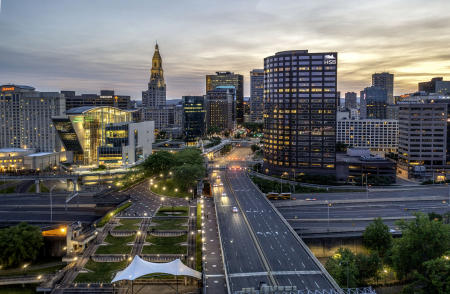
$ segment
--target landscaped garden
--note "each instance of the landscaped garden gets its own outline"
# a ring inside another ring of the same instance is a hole
[[[138,229],[141,222],[141,220],[137,219],[120,219],[120,225],[113,228],[115,229],[112,230],[129,230],[133,231]]]
[[[187,225],[187,219],[182,219],[176,218],[178,219],[172,218],[174,219],[156,219],[152,222],[156,225],[150,227],[151,229],[158,230],[186,230],[187,228],[186,223]]]
[[[169,178],[170,179],[163,179],[151,186],[151,190],[155,193],[161,195],[173,197],[183,198],[186,197],[190,197],[191,195],[190,193],[183,190],[175,183],[173,179]]]
[[[127,261],[117,262],[96,262],[89,260],[84,267],[86,269],[90,271],[87,273],[82,273],[78,274],[75,280],[75,283],[104,282],[110,283],[115,273],[123,269],[127,266]]]
[[[152,243],[151,245],[147,245],[143,247],[142,254],[187,254],[187,247],[179,244],[187,242],[187,234],[175,237],[158,237],[150,235],[146,237],[146,242]]]
[[[132,235],[127,237],[114,237],[110,235],[106,237],[104,242],[110,244],[108,245],[103,245],[99,246],[96,252],[96,254],[128,254],[131,250],[132,246],[126,244],[133,242],[134,242],[135,238],[135,234]]]
[[[189,207],[185,206],[162,206],[158,211],[155,216],[188,216],[189,211]]]

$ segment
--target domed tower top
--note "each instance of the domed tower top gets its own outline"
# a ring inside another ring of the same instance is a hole
[[[150,83],[155,82],[157,82],[158,86],[165,86],[162,64],[162,60],[161,56],[159,52],[159,47],[157,42],[155,46],[155,51],[152,60],[152,65],[151,72]]]

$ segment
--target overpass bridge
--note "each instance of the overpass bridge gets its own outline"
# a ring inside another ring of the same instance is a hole
[[[219,172],[224,184],[223,188],[215,188],[214,194],[221,246],[224,260],[226,281],[230,293],[240,293],[245,288],[257,288],[260,283],[275,287],[291,287],[301,291],[312,291],[310,293],[345,293],[341,289],[282,216],[258,189],[243,170],[228,170]],[[221,196],[224,191],[228,197]]]

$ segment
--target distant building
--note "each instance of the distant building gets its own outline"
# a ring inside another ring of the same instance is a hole
[[[207,131],[215,130],[218,131],[233,130],[234,126],[233,116],[234,110],[234,104],[236,92],[234,86],[219,86],[212,90],[207,92],[206,97],[206,123]]]
[[[219,86],[233,86],[236,92],[235,96],[235,113],[233,113],[233,121],[235,121],[239,124],[244,122],[244,86],[243,75],[237,74],[230,72],[224,71],[226,72],[216,72],[216,75],[206,75],[206,92],[213,91]]]
[[[443,77],[436,77],[431,79],[431,81],[427,82],[420,82],[418,85],[418,89],[419,91],[423,91],[427,93],[434,93],[446,95],[450,95],[450,81],[443,81]]]
[[[386,118],[389,120],[398,120],[399,109],[398,105],[387,105],[386,110]]]
[[[66,109],[68,109],[85,106],[107,106],[116,107],[122,109],[129,109],[133,107],[132,102],[131,104],[130,96],[116,95],[113,90],[101,90],[100,95],[94,94],[87,94],[75,95],[75,91],[61,91],[61,94],[63,94],[66,100]]]
[[[368,87],[361,91],[361,118],[366,119],[386,119],[387,98],[388,99],[386,90],[382,88],[371,86],[373,87]]]
[[[250,72],[250,122],[263,122],[263,115],[264,107],[263,103],[264,87],[264,69],[255,69]]]
[[[403,175],[409,177],[433,177],[444,176],[443,180],[449,171],[450,153],[450,149],[448,145],[448,135],[450,119],[448,110],[449,100],[444,99],[440,100],[425,100],[421,102],[400,102],[399,107],[399,126],[398,171]]]
[[[154,136],[154,122],[148,122],[134,123],[132,119],[132,112],[112,107],[87,106],[68,110],[65,115],[57,117],[53,117],[53,121],[66,150],[74,152],[74,162],[85,165],[94,165],[98,164],[113,165],[121,165],[132,164],[141,159],[146,157],[151,154],[151,146]]]
[[[384,153],[397,152],[398,144],[398,137],[399,129],[397,120],[379,120],[375,119],[355,120],[350,120],[342,119],[337,121],[337,136],[336,141],[346,144],[348,146],[356,148],[363,148]]]
[[[183,132],[185,140],[189,146],[190,145],[196,144],[199,138],[203,137],[206,133],[206,115],[205,96],[183,96]]]
[[[155,51],[152,60],[151,76],[148,85],[148,89],[142,93],[142,99],[143,107],[148,108],[157,108],[162,107],[166,105],[166,86],[164,78],[163,70],[162,65],[162,60],[161,56],[159,52],[159,47],[157,43],[155,46]]]
[[[387,99],[386,103],[390,105],[395,103],[393,94],[394,92],[394,75],[387,72],[382,72],[384,73],[376,73],[372,75],[372,86],[375,87],[381,88],[386,90]]]
[[[357,108],[357,94],[354,92],[346,92],[345,95],[345,109],[349,110],[355,108]]]
[[[335,174],[336,115],[337,107],[337,94],[336,90],[337,78],[337,52],[317,53],[310,53],[306,50],[291,50],[277,53],[264,59],[265,80],[264,85],[264,165],[263,169],[266,173],[295,176],[300,173],[327,174]]]
[[[61,143],[57,135],[51,119],[52,116],[62,115],[66,109],[65,99],[62,94],[55,92],[37,92],[34,87],[15,85],[2,85],[0,89],[0,148],[15,148],[34,149],[40,152],[56,152],[61,151]]]
[[[58,167],[61,162],[71,162],[72,158],[70,152],[35,152],[35,149],[7,148],[0,148],[0,172],[16,172],[22,170],[45,170],[47,169],[52,170]]]

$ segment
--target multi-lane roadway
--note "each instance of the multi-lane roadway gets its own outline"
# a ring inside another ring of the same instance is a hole
[[[217,208],[219,227],[227,272],[231,290],[236,291],[246,287],[252,287],[257,288],[261,282],[271,285],[288,286],[295,286],[299,289],[318,290],[327,290],[334,289],[339,291],[338,287],[292,230],[288,226],[246,175],[245,171],[237,169],[221,172],[220,176],[224,186],[215,190],[215,199]],[[237,207],[237,212],[233,212],[233,207]],[[224,191],[228,197],[221,196]]]

